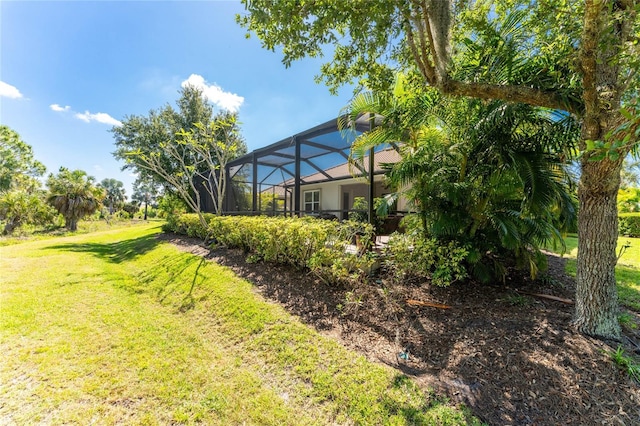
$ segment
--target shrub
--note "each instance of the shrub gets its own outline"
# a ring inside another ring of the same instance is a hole
[[[369,223],[368,210],[369,203],[365,197],[355,197],[353,203],[352,209],[357,211],[349,211],[349,220],[356,222]],[[386,206],[386,201],[380,197],[374,198],[374,213],[375,211],[374,224],[375,230],[378,234],[382,231],[384,224],[384,220],[388,215],[383,207]]]
[[[167,222],[163,226],[163,231],[168,232],[173,232],[191,237],[196,237],[204,240],[208,238],[210,229],[203,226],[197,214],[183,214],[178,216],[171,215],[167,218]],[[205,219],[208,223],[215,216],[210,213],[204,213]]]
[[[617,199],[617,203],[618,211],[622,213],[636,212],[640,212],[640,188],[632,187],[628,187],[626,188],[620,188],[618,192]]]
[[[139,206],[135,203],[129,202],[130,203],[125,203],[122,208],[122,210],[123,210],[129,214],[129,217],[133,217],[139,210]]]
[[[349,212],[349,220],[360,222],[368,222],[368,212],[367,214],[368,206],[368,201],[363,197],[355,197],[353,201],[353,205],[352,207],[354,211]]]
[[[170,194],[166,194],[159,198],[157,208],[159,217],[168,219],[172,216],[178,216],[185,213],[187,209],[185,202],[177,196],[169,193]]]
[[[331,283],[352,281],[368,274],[379,261],[377,253],[368,250],[373,244],[373,229],[370,224],[353,221],[340,222],[321,220],[309,217],[295,218],[256,216],[217,216],[206,214],[208,228],[204,228],[196,214],[184,214],[165,223],[164,230],[204,239],[208,237],[217,244],[243,249],[253,262],[261,260],[291,265],[300,268],[308,268],[319,277]],[[424,240],[418,233],[400,234],[395,233],[385,251],[388,266],[393,270],[398,278],[428,278],[436,285],[445,286],[467,277],[464,263],[469,251],[455,242],[440,242],[433,238]],[[346,250],[348,245],[354,244],[357,240],[359,249],[354,252]]]
[[[358,253],[346,253],[346,246],[354,241],[357,234],[363,247],[372,246],[373,232],[371,225],[349,221],[340,222],[321,220],[309,217],[299,218],[292,218],[257,216],[222,216],[206,215],[209,228],[204,230],[196,214],[185,214],[166,222],[164,230],[201,238],[210,237],[215,243],[245,250],[253,261],[261,260],[291,265],[300,268],[309,268],[320,277],[332,282],[349,279],[354,271],[364,271],[371,260]]]
[[[417,233],[404,234],[394,233],[390,238],[389,243],[385,249],[387,265],[393,270],[397,278],[403,279],[408,278],[429,278],[433,284],[440,286],[447,286],[456,281],[463,280],[468,276],[464,263],[469,251],[455,242],[443,242],[433,238],[423,238]]]
[[[619,234],[630,237],[640,237],[640,213],[623,213],[619,215]]]
[[[115,220],[128,220],[132,218],[132,217],[127,211],[121,210],[116,212],[112,215],[112,218]]]

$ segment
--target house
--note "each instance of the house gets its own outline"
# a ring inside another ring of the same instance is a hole
[[[296,134],[234,160],[227,165],[227,189],[223,209],[225,214],[327,215],[346,219],[356,197],[363,197],[367,200],[385,195],[390,192],[383,184],[383,164],[397,162],[400,156],[393,147],[381,147],[364,159],[364,167],[359,169],[348,162],[351,145],[358,135],[369,129],[371,125],[367,117],[362,117],[356,122],[355,130],[339,130],[337,118]],[[401,200],[398,209],[405,210],[405,203]],[[368,173],[371,167],[374,173]]]

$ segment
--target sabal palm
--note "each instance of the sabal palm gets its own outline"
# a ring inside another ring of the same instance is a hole
[[[393,95],[366,94],[356,97],[348,108],[348,116],[352,119],[363,113],[378,113],[380,125],[371,135],[366,133],[356,140],[352,153],[355,162],[371,147],[390,142],[397,142],[403,160],[388,167],[388,180],[398,188],[409,188],[404,192],[421,215],[424,233],[444,240],[453,239],[467,244],[470,249],[469,262],[476,276],[485,279],[504,274],[503,261],[508,257],[515,258],[535,272],[543,259],[538,248],[542,243],[559,235],[560,218],[574,220],[575,214],[567,186],[569,180],[559,151],[574,135],[570,122],[553,117],[549,112],[523,105],[438,98],[436,94],[410,91],[403,87],[407,83],[399,79]]]
[[[99,186],[103,189],[105,193],[105,197],[104,202],[108,205],[110,214],[114,213],[116,206],[120,206],[124,203],[126,199],[125,190],[122,182],[112,178],[102,179]]]
[[[65,227],[72,231],[77,230],[77,224],[80,219],[97,211],[100,207],[105,195],[102,189],[98,187],[94,184],[94,178],[87,175],[85,171],[77,170],[71,171],[65,168],[61,168],[58,175],[49,175],[47,182],[49,193],[47,200],[65,219]]]

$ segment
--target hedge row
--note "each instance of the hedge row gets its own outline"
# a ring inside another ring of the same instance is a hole
[[[196,237],[229,247],[240,248],[249,254],[248,259],[255,261],[261,260],[292,265],[299,268],[308,268],[322,278],[331,283],[351,281],[370,273],[383,263],[379,252],[367,250],[373,243],[373,228],[368,224],[352,221],[337,222],[310,218],[292,218],[257,216],[223,216],[205,215],[206,228],[195,214],[185,214],[167,221],[165,230]],[[465,259],[469,251],[453,242],[440,243],[434,239],[424,239],[411,234],[393,234],[382,256],[387,267],[393,270],[395,277],[402,280],[409,278],[430,279],[436,285],[446,286],[452,282],[466,278]],[[358,248],[354,250],[354,242]]]
[[[619,234],[624,236],[631,237],[640,237],[640,213],[620,213],[619,216]]]
[[[241,249],[250,254],[249,259],[256,261],[261,260],[292,265],[299,268],[309,268],[325,279],[332,281],[338,281],[349,278],[352,273],[366,272],[370,267],[372,260],[356,252],[346,250],[348,245],[352,244],[357,239],[362,246],[370,245],[373,238],[373,228],[368,224],[350,221],[341,222],[322,220],[311,218],[292,218],[257,216],[226,216],[204,215],[208,226],[205,228],[196,214],[185,214],[166,223],[165,230],[209,240],[213,243]]]

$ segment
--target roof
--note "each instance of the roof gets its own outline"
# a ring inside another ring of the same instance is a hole
[[[345,165],[348,159],[351,145],[358,135],[370,128],[370,120],[367,116],[358,118],[352,127],[341,129],[338,124],[339,120],[343,120],[345,116],[333,119],[307,130],[295,134],[270,145],[256,150],[228,163],[229,176],[232,178],[241,171],[248,176],[253,176],[253,168],[255,163],[258,185],[280,185],[295,177],[296,153],[300,157],[300,176],[310,177],[317,175],[325,180],[330,180],[334,177],[326,171],[335,169],[335,173],[347,176],[349,173],[343,173],[339,167]],[[307,183],[307,179],[302,178],[302,184]]]
[[[301,184],[303,185],[348,179],[363,176],[363,173],[354,173],[353,167],[347,161],[341,164],[330,168],[321,173],[317,173],[310,175],[301,177]],[[393,148],[387,148],[374,154],[374,174],[380,174],[384,173],[383,164],[388,163],[397,163],[401,158],[400,154]],[[292,187],[294,184],[294,178],[291,178],[277,185],[270,185],[260,191],[263,193],[273,193],[276,195],[283,196],[286,187]],[[365,156],[362,161],[365,166],[365,171],[368,171],[368,166],[369,156]]]
[[[325,170],[346,162],[348,158],[351,145],[358,135],[370,128],[369,119],[365,117],[357,119],[353,126],[342,130],[338,124],[340,116],[307,130],[297,133],[263,148],[258,149],[228,163],[229,176],[233,177],[241,171],[249,176],[253,176],[254,159],[257,170],[257,180],[259,184],[279,184],[295,177],[296,154],[300,160],[300,176],[307,176],[317,173],[321,173]]]
[[[303,184],[315,183],[330,180],[336,180],[355,177],[364,175],[362,172],[358,173],[358,170],[347,162],[324,170],[324,173],[316,173],[311,175],[300,177]],[[380,174],[384,172],[382,165],[386,163],[396,163],[401,159],[400,155],[394,148],[387,148],[374,154],[374,174]],[[363,158],[362,163],[364,166],[364,172],[368,173],[369,156],[368,155]],[[287,182],[292,184],[294,179],[289,179]]]

